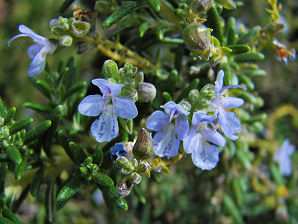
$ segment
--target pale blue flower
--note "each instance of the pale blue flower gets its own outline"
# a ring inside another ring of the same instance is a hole
[[[295,150],[295,146],[290,143],[288,139],[286,139],[283,143],[281,147],[275,152],[274,159],[279,165],[280,171],[282,175],[287,176],[291,175],[292,169],[291,160],[290,156],[292,155]]]
[[[219,153],[218,146],[222,147],[226,144],[224,137],[219,133],[212,127],[215,118],[206,114],[205,112],[199,111],[193,114],[192,125],[187,135],[183,140],[183,144],[185,152],[191,154],[194,165],[204,170],[210,170],[214,168],[217,164],[219,160]]]
[[[152,131],[156,132],[153,138],[153,145],[154,151],[157,156],[170,158],[176,156],[179,150],[180,142],[184,138],[188,131],[189,127],[187,116],[189,113],[180,105],[172,101],[170,101],[161,107],[165,110],[163,111],[156,111],[151,114],[147,121],[147,128]]]
[[[121,97],[120,94],[122,88],[121,84],[112,83],[107,80],[103,79],[92,79],[92,84],[96,85],[101,91],[102,95],[90,95],[84,98],[80,103],[78,109],[80,113],[86,116],[90,116],[99,117],[91,124],[91,133],[94,138],[99,142],[108,142],[118,136],[119,132],[118,122],[117,118],[119,117],[125,119],[132,119],[136,117],[138,113],[135,103],[131,98],[125,97]]]
[[[49,54],[53,54],[56,49],[56,45],[48,40],[48,39],[44,37],[37,34],[25,25],[21,25],[18,27],[20,34],[16,35],[9,40],[9,46],[12,41],[13,41],[20,37],[28,37],[32,39],[34,43],[34,44],[29,47],[27,51],[29,58],[32,60],[30,65],[28,69],[28,73],[30,77],[33,77],[39,74],[44,70],[46,62],[46,56]]]
[[[211,107],[215,112],[216,115],[218,119],[218,122],[223,132],[226,136],[232,140],[236,140],[238,138],[237,134],[241,131],[241,126],[240,122],[238,118],[234,112],[227,111],[227,109],[230,109],[240,107],[244,102],[241,98],[225,96],[224,93],[225,95],[226,90],[233,88],[239,88],[239,86],[224,86],[223,83],[224,77],[224,73],[221,69],[217,76],[217,79],[215,83],[215,96],[211,103]]]

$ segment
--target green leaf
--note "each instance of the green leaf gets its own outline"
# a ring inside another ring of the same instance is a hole
[[[0,224],[17,224],[15,222],[11,221],[11,220],[4,217],[1,217],[0,215]]]
[[[21,119],[23,120],[18,121],[11,126],[10,129],[10,134],[13,134],[23,129],[28,127],[33,121],[33,118],[24,118],[26,119]]]
[[[51,107],[50,107],[47,105],[40,104],[31,102],[26,102],[24,103],[24,107],[25,107],[32,110],[43,113],[47,113],[51,111]]]
[[[240,44],[238,45],[232,45],[226,46],[231,49],[233,54],[238,54],[245,53],[249,51],[250,51],[250,47],[248,45]]]
[[[223,43],[224,37],[223,32],[224,22],[222,18],[219,14],[217,8],[213,6],[208,12],[208,20],[209,26],[213,28],[212,34],[221,42],[219,43]]]
[[[58,193],[57,198],[57,208],[59,209],[63,208],[66,203],[77,194],[80,190],[80,181],[78,177],[73,177],[68,181],[67,181],[63,187],[62,187]]]
[[[31,79],[33,84],[43,95],[49,99],[51,98],[51,94],[52,90],[49,85],[45,80],[37,79],[39,80]]]
[[[2,211],[2,215],[6,218],[10,220],[15,224],[20,224],[22,223],[19,218],[18,218],[16,214],[15,214],[10,210],[8,208],[4,208]]]
[[[263,54],[258,52],[247,52],[249,53],[245,53],[234,56],[234,60],[237,62],[256,62],[264,60],[264,58],[265,58]]]
[[[10,160],[14,162],[17,165],[21,164],[22,160],[23,160],[22,157],[22,156],[19,150],[13,146],[9,146],[6,148],[6,152]]]
[[[284,181],[285,182],[283,177],[280,172],[280,170],[277,166],[277,165],[272,163],[270,167],[270,170],[272,175],[275,182],[280,185],[284,185]]]
[[[144,22],[140,25],[139,30],[139,35],[140,37],[144,37],[145,33],[147,32],[150,27],[150,23],[146,21],[147,22]]]
[[[249,90],[251,91],[255,89],[255,86],[253,82],[248,76],[244,75],[238,75],[239,80],[244,84],[245,84],[248,89]]]
[[[227,39],[227,43],[228,45],[232,45],[236,43],[237,36],[236,31],[236,19],[234,17],[230,17],[228,20],[226,33]]]
[[[238,208],[231,197],[229,195],[225,194],[223,202],[224,204],[224,206],[227,211],[232,217],[234,220],[236,224],[244,224],[244,222],[242,218],[241,214]]]
[[[108,28],[112,25],[114,24],[127,15],[133,12],[136,7],[136,4],[137,3],[129,1],[131,2],[126,2],[126,3],[119,7],[103,22],[103,26],[106,28]]]
[[[156,12],[160,11],[161,5],[160,0],[147,0],[147,1],[152,8],[156,11],[158,11]]]
[[[40,136],[51,127],[52,123],[50,120],[47,120],[42,122],[34,128],[27,132],[25,137],[24,142],[27,143],[33,140],[34,140]]]

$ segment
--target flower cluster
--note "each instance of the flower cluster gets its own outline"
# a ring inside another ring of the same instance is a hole
[[[181,140],[183,143],[184,149],[186,153],[191,154],[193,162],[197,167],[205,170],[209,170],[215,167],[219,159],[219,152],[218,147],[224,147],[226,142],[219,130],[227,137],[232,140],[236,140],[241,128],[240,122],[235,113],[227,110],[230,109],[240,107],[244,102],[241,98],[225,96],[226,90],[233,88],[239,88],[239,86],[223,86],[224,75],[224,71],[219,71],[215,85],[215,95],[210,104],[208,110],[209,114],[204,111],[197,111],[193,113],[191,128],[189,128],[188,117],[189,113],[182,106],[171,101],[162,106],[165,111],[156,111],[148,118],[147,125],[148,129],[155,132],[153,139],[153,143],[154,151],[157,156],[170,158],[178,155]]]

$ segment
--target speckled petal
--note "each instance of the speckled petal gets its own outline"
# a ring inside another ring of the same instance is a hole
[[[95,136],[96,141],[101,142],[108,142],[118,136],[119,132],[119,130],[117,118],[114,112],[113,113],[113,109],[112,105],[108,105],[105,109],[100,115],[97,120],[94,121],[91,126],[91,133],[94,138]]]

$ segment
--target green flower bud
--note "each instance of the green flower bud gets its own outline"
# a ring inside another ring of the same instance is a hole
[[[191,109],[191,105],[188,101],[184,100],[182,100],[179,104],[187,111],[189,112]]]
[[[119,75],[119,71],[118,66],[116,62],[112,60],[107,60],[104,62],[103,69],[103,74],[108,77],[113,77],[111,78],[117,79]]]
[[[82,37],[86,35],[87,35],[91,28],[91,27],[90,23],[82,21],[74,20],[73,20],[71,24],[71,28],[73,33],[76,37]]]
[[[210,84],[205,85],[200,91],[200,94],[205,97],[209,99],[213,98],[215,95],[214,86]]]
[[[199,24],[194,23],[189,25],[184,29],[183,35],[184,33],[184,39],[186,44],[190,49],[195,50],[200,50],[204,51],[208,50],[208,51],[212,48],[211,37],[211,29]]]
[[[60,17],[50,20],[49,24],[51,32],[56,35],[60,35],[64,32],[68,30],[69,30],[70,26],[69,24],[69,20],[67,18],[61,17]]]
[[[199,90],[195,89],[194,89],[190,90],[190,91],[188,95],[188,98],[191,103],[194,104],[198,101],[200,97],[200,93]]]
[[[130,178],[133,184],[140,184],[142,180],[142,176],[139,174],[135,172],[134,172],[130,174]]]
[[[125,156],[121,156],[119,157],[118,157],[116,161],[116,165],[120,168],[121,168],[121,172],[124,174],[128,174],[134,171],[134,169],[135,169],[133,165],[128,159],[129,158],[123,157]]]
[[[63,35],[65,36],[61,36],[59,39],[60,46],[61,45],[66,47],[70,47],[71,46],[73,42],[73,38],[69,35]]]
[[[146,103],[151,102],[155,99],[156,95],[156,89],[154,85],[150,83],[146,82],[145,82],[138,84],[138,95],[139,101],[144,102]]]
[[[133,154],[138,158],[147,158],[151,156],[153,152],[152,149],[152,138],[150,134],[146,129],[143,128],[139,131],[138,136],[136,142],[134,145],[133,150]]]

